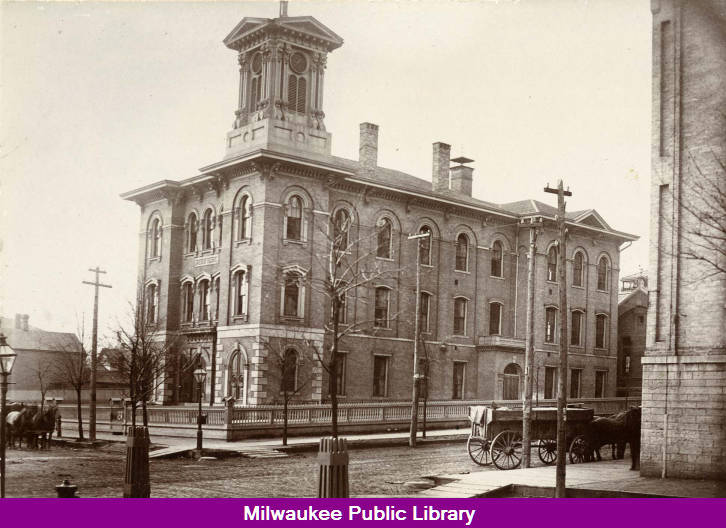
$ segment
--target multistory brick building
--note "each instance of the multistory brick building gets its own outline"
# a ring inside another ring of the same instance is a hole
[[[434,142],[431,181],[377,165],[378,126],[361,123],[359,160],[350,160],[331,155],[331,136],[324,125],[323,98],[326,55],[342,45],[342,39],[311,16],[289,17],[284,13],[277,19],[244,18],[223,42],[239,54],[240,87],[233,129],[227,134],[225,158],[180,181],[162,181],[123,194],[141,206],[139,280],[148,318],[161,327],[165,336],[182,338],[159,398],[168,403],[194,400],[192,369],[201,363],[209,372],[203,398],[229,396],[251,405],[280,399],[283,368],[266,343],[281,344],[298,367],[289,387],[301,386],[297,399],[321,401],[328,397],[326,375],[317,358],[302,359],[310,345],[327,354],[331,335],[324,329],[332,311],[325,295],[314,287],[325,271],[320,250],[332,229],[331,218],[350,218],[348,263],[385,272],[349,292],[344,301],[343,324],[356,330],[342,339],[339,394],[350,400],[411,398],[417,242],[408,240],[408,234],[430,232],[421,249],[422,335],[429,360],[428,396],[436,399],[521,398],[525,335],[529,219],[543,219],[536,262],[535,331],[537,397],[554,398],[559,343],[555,208],[531,199],[499,205],[472,197],[473,170],[466,158],[451,159],[449,145]],[[619,246],[637,237],[611,229],[594,209],[567,213],[570,336],[570,395],[587,397],[615,395],[616,376]]]
[[[630,397],[640,397],[642,386],[642,375],[641,360],[644,354],[646,342],[646,323],[648,304],[648,284],[647,273],[639,272],[621,278],[618,311],[618,357],[617,380],[617,396]]]
[[[650,288],[646,353],[643,359],[643,411],[641,473],[645,475],[704,478],[726,478],[726,282],[724,273],[715,273],[719,265],[723,269],[723,228],[713,231],[713,218],[723,223],[723,197],[726,193],[726,117],[726,2],[722,0],[653,0],[651,5],[653,17],[653,133],[652,144]],[[709,240],[721,241],[711,247]]]

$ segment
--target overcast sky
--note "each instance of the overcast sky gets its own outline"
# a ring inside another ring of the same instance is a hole
[[[328,56],[324,107],[335,155],[357,159],[359,122],[368,121],[380,124],[379,165],[431,179],[431,143],[441,141],[452,144],[452,154],[474,158],[474,196],[497,203],[533,198],[555,204],[555,196],[543,193],[543,187],[562,177],[573,193],[568,210],[596,208],[611,226],[642,237],[621,256],[621,275],[647,266],[650,159],[651,57],[651,17],[648,0],[396,1],[376,2],[335,0],[327,2],[290,2],[289,16],[312,15],[342,37],[345,45]],[[114,286],[101,292],[100,333],[106,331],[125,311],[135,292],[139,219],[138,206],[120,199],[119,193],[163,179],[182,179],[198,174],[198,168],[223,158],[225,135],[233,122],[238,86],[236,54],[221,41],[244,16],[274,18],[278,13],[278,2],[254,2],[146,3],[2,3],[0,34],[0,143],[2,266],[1,314],[29,313],[31,324],[50,330],[75,330],[77,317],[92,314],[93,289],[80,283],[94,278],[87,269],[99,265],[108,272],[101,280]]]

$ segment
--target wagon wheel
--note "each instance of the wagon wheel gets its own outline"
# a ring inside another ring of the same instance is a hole
[[[569,454],[570,462],[574,464],[577,463],[582,463],[587,461],[589,448],[588,444],[583,435],[579,435],[575,437],[570,445]]]
[[[475,437],[469,436],[467,443],[467,448],[469,455],[473,461],[479,465],[483,466],[491,464],[491,460],[489,452],[490,448],[490,443],[487,439],[479,437]]]
[[[520,433],[513,431],[503,431],[496,436],[492,442],[490,447],[492,461],[497,468],[502,470],[515,469],[520,465],[522,457],[522,437]]]
[[[556,441],[551,439],[545,440],[540,440],[538,450],[538,454],[540,459],[545,465],[550,465],[554,464],[557,458],[557,445]]]

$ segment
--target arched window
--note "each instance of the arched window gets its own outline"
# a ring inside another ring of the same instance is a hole
[[[239,270],[234,273],[233,279],[234,295],[234,316],[243,316],[247,314],[247,301],[249,281],[246,270]]]
[[[581,287],[584,283],[584,257],[583,252],[579,251],[575,253],[573,265],[573,286],[577,286]]]
[[[597,289],[603,291],[608,291],[609,283],[609,263],[607,257],[602,256],[598,263],[598,270]]]
[[[286,220],[286,239],[298,241],[302,240],[302,228],[303,206],[302,199],[296,195],[290,197],[287,205]]]
[[[608,344],[608,340],[607,323],[608,319],[607,315],[603,314],[597,314],[596,317],[595,342],[595,348],[599,348],[601,349],[606,348]]]
[[[284,274],[284,282],[282,302],[282,316],[290,318],[300,318],[304,317],[304,294],[303,277],[300,273],[293,271],[289,271]]]
[[[582,330],[584,326],[584,312],[577,310],[572,311],[571,332],[571,339],[570,344],[576,346],[582,346]]]
[[[547,274],[546,281],[557,282],[557,259],[558,261],[557,247],[553,244],[548,251],[547,262]]]
[[[503,383],[502,400],[516,400],[520,398],[520,391],[521,369],[517,364],[511,363],[503,370]]]
[[[545,343],[555,343],[556,337],[556,329],[557,309],[554,307],[547,307],[545,315]]]
[[[425,333],[430,331],[430,322],[429,320],[431,295],[427,292],[421,292],[420,301],[420,331]]]
[[[248,195],[244,195],[241,200],[239,205],[238,212],[237,240],[243,240],[251,238],[251,226],[252,200]]]
[[[192,212],[188,217],[187,228],[187,244],[188,252],[195,252],[197,248],[197,239],[198,223],[198,219],[196,214]]]
[[[203,249],[207,250],[213,248],[213,241],[214,217],[212,209],[207,209],[204,214],[202,223],[203,235]]]
[[[159,257],[161,253],[161,221],[159,218],[155,218],[152,222],[150,236],[150,245],[151,243],[150,253],[152,258]]]
[[[456,244],[455,270],[460,271],[468,271],[468,264],[469,242],[468,238],[463,232],[457,236]]]
[[[251,65],[251,78],[250,87],[249,110],[250,112],[254,112],[257,108],[258,104],[262,98],[262,79],[263,61],[262,54],[258,51],[252,56]]]
[[[245,401],[245,375],[247,366],[244,362],[244,358],[241,352],[237,351],[231,357],[228,370],[229,380],[227,394],[237,400]]]
[[[420,264],[427,265],[431,265],[431,240],[433,235],[432,231],[430,227],[425,225],[419,229],[419,234],[428,234],[428,236],[423,238],[417,239],[420,247],[419,260]]]
[[[380,258],[391,258],[392,228],[392,224],[389,218],[382,218],[377,224],[377,252],[376,256]]]
[[[199,321],[210,321],[210,284],[209,280],[204,279],[199,284],[199,292],[200,308]]]
[[[184,305],[183,312],[183,322],[192,322],[193,318],[194,306],[194,295],[193,286],[191,282],[186,282],[183,286],[183,301]]]
[[[375,290],[374,324],[375,327],[384,328],[388,328],[389,324],[390,296],[390,289],[386,287],[377,287]]]
[[[220,278],[218,277],[213,280],[213,286],[215,297],[215,307],[213,315],[212,313],[212,317],[215,321],[219,319],[220,295],[221,295],[220,288]]]
[[[492,246],[491,261],[491,276],[496,277],[502,277],[503,268],[502,263],[503,254],[503,250],[501,242],[495,241]]]
[[[453,332],[456,335],[465,336],[466,334],[468,300],[461,297],[454,298],[454,309]]]
[[[158,308],[158,289],[156,284],[152,283],[147,286],[146,291],[146,324],[153,324],[157,322]]]
[[[288,78],[288,110],[301,113],[305,113],[306,109],[306,79],[302,77],[292,74],[290,74]]]
[[[337,251],[347,251],[349,242],[349,234],[351,223],[351,217],[347,210],[343,209],[339,209],[334,215],[333,220],[333,245]]]
[[[282,362],[281,391],[287,393],[295,392],[297,389],[298,365],[298,358],[297,351],[292,348],[285,350],[283,360]]]
[[[498,302],[493,302],[489,304],[489,335],[501,335],[502,317],[502,304]]]

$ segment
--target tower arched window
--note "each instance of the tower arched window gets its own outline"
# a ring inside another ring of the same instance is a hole
[[[391,258],[392,227],[391,219],[383,218],[377,223],[377,251],[376,256],[380,258]]]
[[[244,195],[240,201],[238,212],[237,240],[243,240],[251,238],[251,226],[252,200],[248,195]]]
[[[150,237],[150,255],[152,258],[159,257],[161,253],[161,221],[159,218],[155,218],[152,222],[151,226]]]
[[[220,278],[216,277],[213,282],[213,286],[215,301],[214,313],[210,315],[212,315],[213,320],[218,320],[219,318],[220,299],[221,295],[220,286]]]
[[[502,304],[498,302],[493,302],[489,304],[489,335],[501,335],[502,317]]]
[[[307,86],[306,79],[300,75],[290,74],[288,78],[288,110],[305,114],[306,108]]]
[[[203,235],[203,250],[212,249],[213,245],[214,216],[212,209],[207,209],[204,214],[202,223]]]
[[[582,331],[584,326],[585,316],[584,312],[580,310],[572,310],[571,325],[571,339],[570,344],[574,346],[582,346]]]
[[[466,332],[467,319],[468,299],[461,297],[454,298],[454,312],[453,331],[454,335],[465,336]]]
[[[387,328],[389,327],[390,306],[390,295],[391,289],[382,286],[375,289],[374,323],[374,327]]]
[[[283,277],[283,282],[281,304],[281,316],[285,318],[303,318],[304,314],[305,294],[304,277],[299,271],[285,271]]]
[[[249,280],[248,274],[246,270],[237,270],[233,276],[234,298],[234,316],[243,316],[247,314],[247,304]]]
[[[460,271],[468,271],[468,265],[469,243],[468,237],[463,232],[457,236],[456,245],[455,270]]]
[[[431,299],[432,295],[427,292],[421,292],[420,299],[420,331],[424,333],[430,332],[430,309]]]
[[[187,228],[187,246],[188,252],[195,252],[197,248],[198,217],[193,211],[188,217]]]
[[[547,260],[547,281],[556,282],[557,280],[557,272],[558,260],[557,247],[553,244],[548,251]]]
[[[584,255],[580,250],[575,253],[573,264],[573,286],[577,286],[581,287],[584,283]]]
[[[333,220],[333,244],[336,250],[341,251],[346,251],[349,243],[349,235],[351,223],[351,217],[347,210],[343,209],[339,209],[335,214]]]
[[[285,238],[288,240],[293,240],[298,241],[302,240],[303,208],[303,203],[301,198],[296,195],[292,195],[289,200],[286,209],[286,221]]]
[[[595,342],[595,348],[599,348],[602,349],[608,347],[608,326],[607,324],[608,320],[608,316],[605,314],[597,314],[596,317]]]
[[[153,283],[146,286],[146,324],[153,324],[157,322],[158,310],[158,289],[157,284]]]
[[[495,241],[492,246],[491,261],[491,276],[496,277],[502,277],[503,266],[502,265],[503,250],[501,242]]]
[[[431,265],[431,247],[432,231],[430,227],[425,225],[419,229],[419,234],[428,234],[428,236],[418,239],[420,246],[419,260],[420,264],[427,265]]]
[[[556,330],[557,308],[553,307],[547,307],[545,313],[545,343],[555,343],[556,339]]]
[[[603,256],[599,260],[598,264],[597,277],[597,289],[603,291],[608,291],[609,283],[609,263],[607,257]]]

